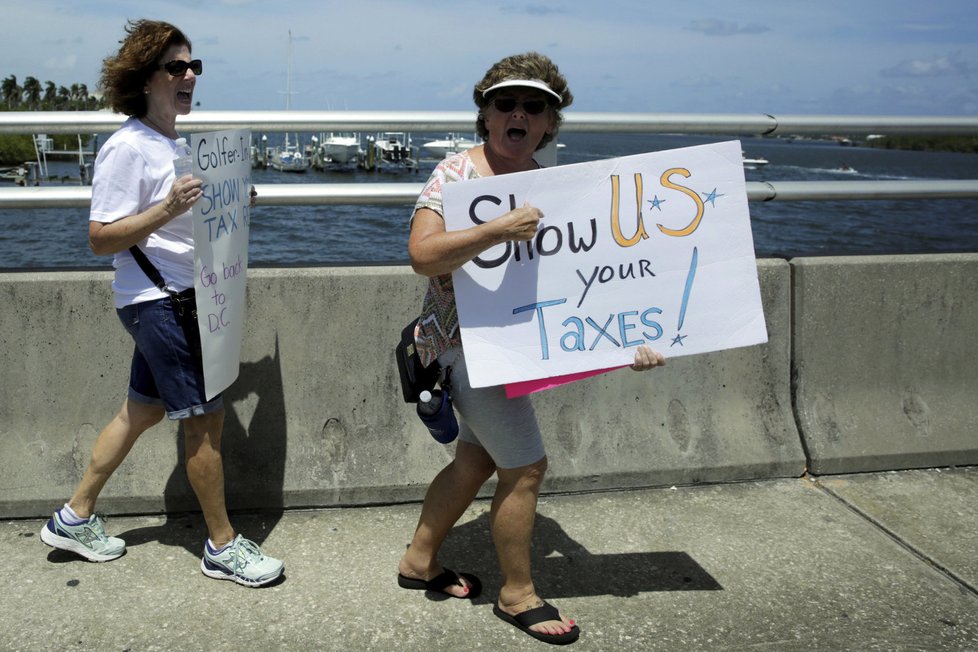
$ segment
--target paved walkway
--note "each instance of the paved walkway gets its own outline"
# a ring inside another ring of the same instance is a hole
[[[540,502],[534,554],[539,591],[580,624],[583,634],[572,650],[978,650],[978,467],[544,497]],[[493,616],[490,603],[498,588],[498,573],[487,527],[488,502],[476,502],[450,537],[442,556],[449,566],[479,574],[487,587],[477,601],[442,600],[396,587],[396,563],[414,528],[420,506],[412,505],[235,515],[236,526],[286,562],[286,579],[270,588],[250,589],[205,578],[199,571],[199,552],[204,534],[199,516],[111,517],[108,530],[128,540],[128,553],[117,561],[96,565],[44,546],[38,536],[42,521],[24,520],[0,523],[6,556],[0,572],[0,650],[367,650],[549,650]]]

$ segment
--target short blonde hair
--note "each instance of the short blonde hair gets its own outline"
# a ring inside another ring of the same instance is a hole
[[[561,75],[556,65],[546,56],[536,52],[529,52],[522,54],[509,56],[493,64],[473,89],[473,98],[479,110],[475,130],[484,141],[488,136],[483,111],[489,104],[492,98],[483,96],[484,91],[503,81],[511,79],[537,79],[543,81],[563,99],[558,103],[550,104],[555,120],[555,127],[552,133],[545,134],[536,149],[541,149],[555,137],[563,120],[561,110],[573,103],[573,96],[563,75]]]

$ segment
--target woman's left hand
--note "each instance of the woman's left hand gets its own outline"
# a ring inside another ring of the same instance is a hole
[[[644,371],[652,369],[658,366],[662,366],[666,364],[666,358],[660,353],[653,350],[647,346],[642,345],[637,348],[631,368],[636,371]]]

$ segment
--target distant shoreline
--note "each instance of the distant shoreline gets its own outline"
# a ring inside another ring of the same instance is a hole
[[[874,148],[916,151],[935,151],[965,153],[978,153],[978,137],[970,136],[887,136],[866,141],[865,145]]]

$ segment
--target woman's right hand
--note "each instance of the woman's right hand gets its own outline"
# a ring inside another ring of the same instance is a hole
[[[108,223],[89,221],[89,246],[96,255],[106,255],[120,252],[138,243],[163,225],[192,208],[202,195],[202,180],[186,175],[174,181],[165,199],[141,213],[124,217]]]
[[[421,208],[417,210],[413,219],[408,245],[408,251],[412,266],[417,273],[427,276],[436,276],[450,273],[491,247],[510,241],[527,241],[536,236],[543,213],[538,209],[526,203],[520,208],[514,209],[496,218],[465,229],[446,232],[443,216],[428,208]]]
[[[535,236],[539,227],[539,223],[543,217],[542,211],[525,202],[522,207],[512,210],[492,221],[502,229],[502,236],[501,241],[513,240],[528,241]]]
[[[163,202],[163,207],[170,220],[190,210],[202,195],[202,180],[195,178],[188,174],[175,180],[172,185],[170,190]]]

